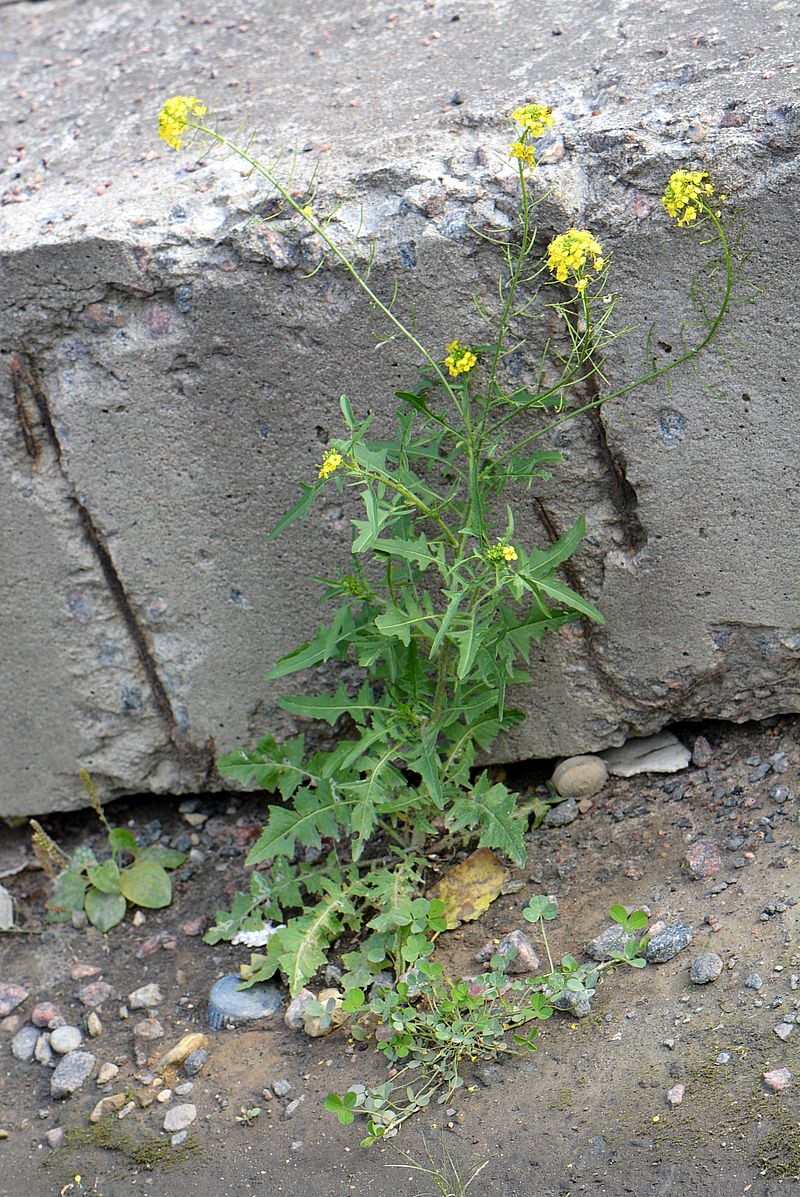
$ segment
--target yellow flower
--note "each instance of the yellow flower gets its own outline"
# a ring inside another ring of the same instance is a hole
[[[540,137],[548,127],[552,127],[555,123],[551,108],[541,104],[534,103],[517,107],[511,114],[511,118],[534,137]]]
[[[588,285],[588,280],[585,278],[580,278],[575,283],[575,287],[576,291],[583,295]]]
[[[326,479],[338,468],[343,464],[343,457],[337,450],[326,450],[323,456],[323,461],[319,469],[318,474],[318,479]]]
[[[314,218],[314,210],[310,204],[307,204],[301,208],[301,213],[304,217],[309,218]]]
[[[189,116],[193,115],[199,117],[204,116],[208,108],[195,96],[174,96],[167,100],[162,107],[158,120],[160,137],[176,150],[180,150],[182,146],[182,140]]]
[[[477,356],[467,347],[462,345],[456,338],[447,347],[448,353],[444,360],[449,372],[452,377],[456,377],[460,374],[469,372],[477,363]]]
[[[514,546],[505,541],[499,540],[496,545],[490,547],[487,552],[487,559],[494,564],[499,564],[503,562],[510,563],[518,559],[518,555]]]
[[[714,188],[706,171],[691,171],[680,169],[672,173],[661,201],[671,217],[676,218],[678,225],[686,225],[696,220],[699,212],[707,206],[707,199],[714,194]]]
[[[521,139],[518,139],[511,144],[509,152],[511,157],[518,159],[525,165],[535,168],[536,162],[534,148]]]
[[[602,247],[589,230],[572,228],[565,233],[558,235],[548,246],[548,266],[558,282],[565,283],[572,277],[579,291],[584,291],[587,280],[582,276],[588,261],[591,257],[593,269],[599,273],[605,265]],[[583,282],[584,286],[578,286],[578,282]]]

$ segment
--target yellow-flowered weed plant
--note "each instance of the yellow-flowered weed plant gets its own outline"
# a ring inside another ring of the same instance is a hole
[[[250,893],[239,894],[206,938],[211,943],[278,921],[265,954],[253,956],[243,972],[249,983],[282,973],[295,995],[311,980],[344,934],[359,945],[344,955],[345,1008],[355,1035],[367,1015],[400,1029],[387,1050],[390,1060],[403,1056],[402,1029],[409,1006],[408,969],[431,977],[432,938],[443,926],[441,904],[425,896],[429,875],[425,843],[478,844],[523,865],[527,825],[513,792],[478,764],[498,736],[525,718],[508,700],[508,686],[533,682],[528,662],[541,637],[577,619],[603,621],[593,604],[566,584],[557,572],[585,536],[583,517],[551,544],[536,544],[516,528],[512,501],[553,468],[561,454],[539,443],[550,430],[696,357],[714,335],[728,305],[733,280],[732,259],[712,182],[705,170],[675,170],[665,189],[663,207],[679,225],[703,226],[725,271],[718,303],[696,340],[672,364],[612,390],[603,367],[613,340],[611,260],[596,229],[571,226],[543,243],[534,221],[541,194],[533,184],[539,144],[556,120],[550,107],[534,102],[513,109],[509,156],[517,171],[518,211],[514,234],[479,232],[500,251],[497,309],[479,308],[487,326],[479,340],[455,327],[445,348],[433,345],[372,287],[370,268],[339,244],[314,187],[307,194],[222,131],[204,103],[194,95],[168,99],[159,118],[160,135],[178,151],[197,139],[207,153],[218,147],[264,180],[274,219],[312,231],[325,251],[321,269],[342,269],[419,359],[418,378],[396,396],[396,434],[379,440],[342,395],[343,434],[331,440],[299,500],[271,532],[271,538],[309,515],[317,498],[330,488],[359,498],[364,512],[353,518],[349,561],[321,583],[332,612],[311,638],[275,663],[269,676],[279,678],[329,661],[359,666],[364,678],[356,692],[342,679],[333,692],[284,696],[279,704],[290,713],[344,728],[334,748],[307,753],[302,735],[279,744],[269,733],[253,748],[235,748],[219,761],[221,775],[280,794],[248,859],[254,869]],[[565,333],[562,346],[531,370],[524,385],[512,380],[509,358],[525,352],[528,323],[537,303],[554,311]],[[331,1106],[347,1122],[356,1106],[369,1115],[372,1139],[403,1121],[387,1094],[363,1092]],[[388,971],[403,983],[368,1000],[375,977]],[[591,993],[594,972],[571,979],[571,992]],[[567,981],[548,979],[550,999]],[[448,1009],[465,1010],[451,992]],[[529,1012],[508,1026],[545,1015]]]

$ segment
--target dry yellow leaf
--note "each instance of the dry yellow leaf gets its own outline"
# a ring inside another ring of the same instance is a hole
[[[451,868],[428,892],[428,897],[441,899],[445,905],[446,929],[453,929],[463,922],[472,921],[480,917],[497,897],[509,873],[491,849],[481,848]]]

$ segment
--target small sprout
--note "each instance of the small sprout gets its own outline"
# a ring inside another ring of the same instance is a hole
[[[239,1115],[235,1115],[235,1122],[249,1126],[256,1118],[260,1116],[262,1112],[262,1108],[258,1106],[248,1107],[242,1104]]]

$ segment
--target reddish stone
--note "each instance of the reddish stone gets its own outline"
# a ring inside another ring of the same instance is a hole
[[[75,981],[92,978],[100,975],[103,971],[101,967],[82,963],[77,963],[71,970],[71,979]]]
[[[143,959],[152,955],[159,950],[170,937],[168,933],[164,931],[160,931],[144,940],[141,945],[136,954],[136,959]]]
[[[198,916],[198,917],[183,924],[181,929],[184,934],[191,937],[199,936],[202,932],[205,926],[206,921],[205,916]]]
[[[712,841],[705,839],[700,839],[689,845],[686,853],[685,862],[692,877],[696,879],[703,879],[715,875],[722,867],[722,859],[720,850]]]
[[[773,1092],[777,1093],[782,1091],[791,1086],[793,1079],[793,1075],[791,1071],[788,1067],[780,1067],[768,1071],[762,1074],[765,1085]]]
[[[10,1014],[14,1009],[27,999],[29,992],[19,985],[12,983],[4,983],[0,982],[0,1018],[3,1018]]]
[[[78,997],[82,1004],[90,1009],[94,1009],[98,1008],[107,1000],[113,996],[114,992],[112,986],[102,981],[95,981],[83,986],[78,992]]]
[[[60,1012],[51,1002],[43,1002],[36,1005],[31,1014],[31,1021],[36,1027],[45,1028],[53,1020],[61,1017]]]

